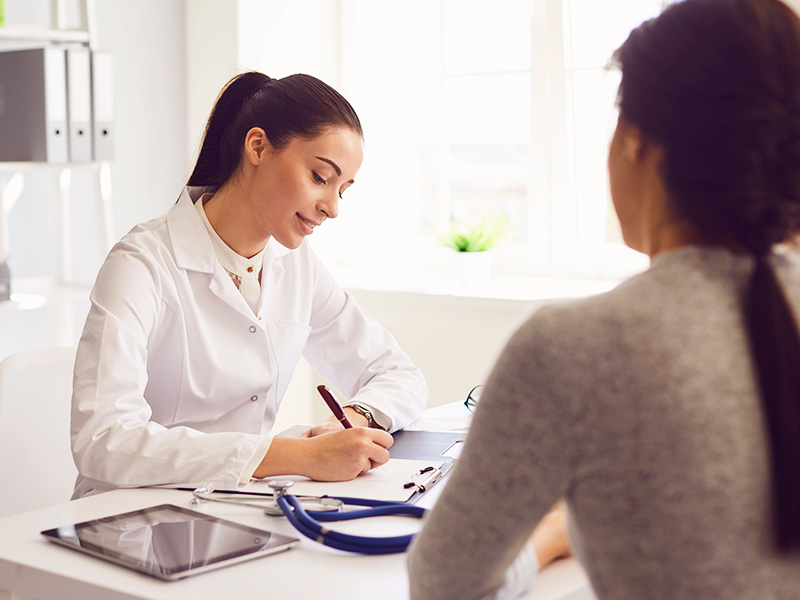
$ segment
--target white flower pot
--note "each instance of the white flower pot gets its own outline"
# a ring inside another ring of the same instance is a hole
[[[458,252],[457,255],[460,266],[462,281],[466,286],[474,286],[485,282],[489,280],[491,276],[491,272],[493,255],[490,251],[483,251],[481,252]]]

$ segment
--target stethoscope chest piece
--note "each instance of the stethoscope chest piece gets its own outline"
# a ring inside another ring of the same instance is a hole
[[[268,483],[268,485],[273,491],[274,497],[276,501],[279,498],[284,496],[294,484],[294,481],[287,479],[285,480],[273,480]]]

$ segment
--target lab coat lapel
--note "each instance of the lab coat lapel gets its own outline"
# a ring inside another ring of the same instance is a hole
[[[257,321],[256,317],[224,269],[217,260],[212,243],[202,221],[195,208],[194,203],[201,195],[209,190],[205,188],[186,187],[178,202],[169,213],[167,219],[176,265],[186,270],[205,274],[208,281],[208,290],[251,321]]]
[[[281,258],[291,251],[277,242],[274,238],[270,238],[265,249],[262,271],[261,288],[261,294],[259,304],[259,317],[269,313],[275,291],[278,284],[284,275],[285,271]]]

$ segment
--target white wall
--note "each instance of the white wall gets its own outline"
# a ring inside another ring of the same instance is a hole
[[[115,84],[115,120],[117,135],[113,167],[114,223],[116,234],[121,235],[137,223],[161,215],[176,201],[188,175],[189,161],[186,145],[186,56],[183,0],[141,0],[121,2],[117,0],[96,0],[100,49],[108,49],[114,54]]]
[[[219,92],[225,82],[238,72],[237,43],[238,38],[236,0],[189,0],[185,6],[185,45],[187,90],[186,105],[186,146],[192,159],[196,156],[205,124]]]
[[[416,293],[401,293],[353,289],[351,292],[363,311],[386,326],[424,374],[430,393],[428,407],[464,399],[473,386],[484,383],[497,357],[509,337],[522,321],[543,303],[532,302],[429,295]],[[276,424],[277,431],[297,423],[316,423],[330,416],[314,389],[323,380],[302,360],[289,387]]]

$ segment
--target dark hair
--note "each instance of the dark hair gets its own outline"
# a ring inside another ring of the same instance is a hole
[[[281,150],[295,137],[311,139],[330,127],[347,127],[363,137],[362,127],[357,115],[348,101],[332,88],[315,77],[297,73],[277,80],[258,72],[246,72],[232,78],[224,87],[217,99],[206,126],[199,156],[187,185],[220,188],[239,168],[246,134],[253,126],[262,128],[273,148]]]
[[[637,27],[613,56],[622,73],[618,99],[621,115],[664,148],[662,174],[672,205],[679,215],[691,222],[708,242],[731,244],[751,250],[757,263],[743,305],[770,438],[777,544],[782,550],[800,549],[800,334],[787,298],[768,258],[773,245],[793,240],[800,230],[800,21],[794,11],[778,0],[686,0],[668,7],[660,16]]]

